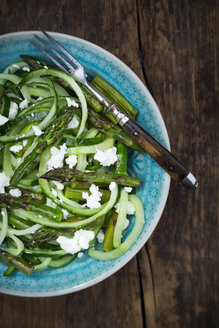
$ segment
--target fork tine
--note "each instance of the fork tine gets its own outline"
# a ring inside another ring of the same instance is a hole
[[[35,34],[34,36],[49,49],[65,64],[70,70],[70,72],[74,72],[75,70],[73,66],[64,58],[53,48],[46,42],[40,37]]]
[[[57,66],[63,71],[67,73],[68,74],[70,73],[65,69],[66,68],[62,66],[54,57],[49,54],[37,44],[35,42],[31,41],[30,42],[31,44],[38,49],[43,53]]]
[[[83,69],[83,65],[82,67],[81,65],[67,50],[59,43],[50,35],[46,32],[47,31],[42,30],[42,33],[54,44],[71,60],[77,67],[78,68],[79,66],[82,70]]]

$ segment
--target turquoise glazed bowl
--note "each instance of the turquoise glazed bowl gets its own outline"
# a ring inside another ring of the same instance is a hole
[[[145,211],[145,223],[143,231],[139,238],[128,252],[116,260],[105,262],[98,261],[91,258],[86,254],[82,257],[78,258],[67,266],[57,269],[53,268],[49,268],[39,272],[35,272],[29,277],[20,272],[8,277],[2,276],[7,266],[0,261],[0,292],[13,295],[32,297],[44,297],[60,295],[74,292],[86,288],[95,284],[110,276],[131,260],[147,241],[156,227],[165,206],[169,190],[170,180],[169,175],[152,160],[146,153],[140,154],[132,150],[129,155],[129,173],[134,176],[141,177],[142,184],[137,192],[143,203]],[[150,94],[144,85],[136,75],[120,60],[105,50],[91,43],[81,39],[67,35],[58,33],[50,33],[65,46],[85,68],[88,75],[92,77],[98,74],[115,87],[120,93],[124,95],[131,104],[139,110],[138,121],[149,133],[167,148],[170,149],[169,141],[167,131],[158,107]],[[0,71],[2,72],[6,66],[15,61],[20,60],[19,54],[27,54],[43,58],[43,56],[31,45],[29,41],[34,39],[34,33],[40,33],[35,31],[26,31],[7,34],[0,36]],[[128,234],[134,224],[130,224],[125,233]]]

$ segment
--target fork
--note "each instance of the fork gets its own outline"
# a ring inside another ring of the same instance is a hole
[[[183,185],[191,188],[195,188],[198,186],[198,182],[194,175],[179,162],[174,155],[165,148],[146,131],[132,119],[117,108],[116,103],[109,103],[104,96],[93,88],[88,82],[86,78],[86,74],[82,65],[59,43],[51,35],[44,31],[41,31],[51,43],[50,44],[43,39],[35,34],[35,37],[48,49],[54,54],[52,55],[45,50],[39,45],[33,41],[30,43],[45,55],[61,70],[70,75],[78,82],[84,85],[88,91],[96,97],[96,99],[106,107],[106,113],[110,113],[127,134],[131,136],[166,172],[177,182]],[[65,57],[61,55],[54,47],[55,46]],[[52,42],[53,46],[50,45]]]

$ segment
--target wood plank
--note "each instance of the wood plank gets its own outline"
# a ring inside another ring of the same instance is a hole
[[[143,278],[146,312],[148,301],[151,308],[151,298],[156,306],[156,321],[157,327],[216,327],[218,323],[217,308],[218,300],[217,277],[218,259],[216,255],[218,231],[217,226],[217,188],[218,170],[216,166],[216,132],[217,128],[216,111],[216,98],[218,66],[216,54],[216,41],[216,15],[217,11],[216,1],[202,1],[198,2],[180,1],[139,1],[139,10],[140,30],[144,68],[155,98],[161,110],[167,125],[173,151],[181,158],[188,167],[197,174],[199,181],[199,187],[196,191],[186,190],[179,187],[172,183],[168,203],[158,227],[147,245],[151,260],[151,268],[153,272],[154,288],[149,295],[147,280]],[[141,258],[140,265],[142,274],[147,271],[145,258],[147,253],[145,249],[140,254]]]

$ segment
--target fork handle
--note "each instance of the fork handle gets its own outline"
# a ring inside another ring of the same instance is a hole
[[[112,104],[110,108],[106,112],[110,112],[122,127],[126,133],[132,137],[161,167],[177,182],[182,184],[188,187],[197,188],[198,182],[194,175],[179,162],[174,155],[165,148],[140,126],[133,120],[123,113],[117,109],[115,104]]]

